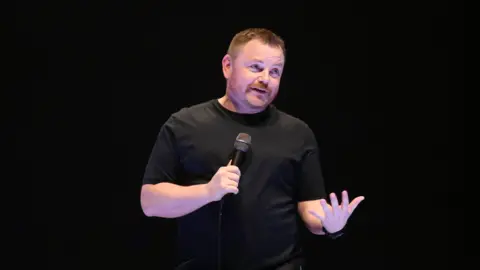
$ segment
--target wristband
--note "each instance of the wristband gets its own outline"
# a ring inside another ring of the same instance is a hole
[[[344,234],[344,229],[342,229],[334,233],[332,233],[328,232],[324,227],[322,229],[328,238],[329,237],[331,239],[336,239],[340,237]]]

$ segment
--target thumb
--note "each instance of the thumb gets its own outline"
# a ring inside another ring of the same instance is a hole
[[[232,159],[230,159],[227,165],[228,166],[232,165]]]
[[[325,217],[321,215],[314,211],[311,210],[307,211],[318,219],[323,222],[325,219]]]

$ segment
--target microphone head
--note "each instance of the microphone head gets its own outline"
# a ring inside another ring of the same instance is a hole
[[[250,146],[251,142],[251,137],[249,134],[245,133],[239,133],[236,138],[234,145],[235,149],[239,150],[243,152],[247,152]]]

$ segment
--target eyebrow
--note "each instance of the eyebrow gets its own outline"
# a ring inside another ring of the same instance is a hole
[[[250,61],[251,62],[255,62],[264,63],[263,61],[255,58]],[[283,67],[284,64],[282,63],[278,63],[273,65],[276,66]]]

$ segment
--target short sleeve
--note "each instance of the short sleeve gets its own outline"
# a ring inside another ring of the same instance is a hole
[[[298,199],[299,201],[318,200],[316,199],[326,198],[326,193],[324,180],[320,163],[320,157],[319,150],[316,139],[311,129],[307,127],[304,142],[302,159],[299,168],[299,176]]]
[[[173,117],[170,117],[162,126],[158,134],[149,158],[146,167],[143,179],[143,184],[155,184],[163,182],[174,182],[176,178],[176,174],[179,164],[179,156],[177,152],[176,142],[174,130],[175,130],[175,122]]]

